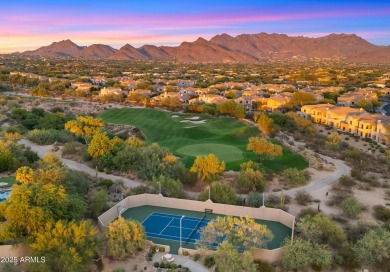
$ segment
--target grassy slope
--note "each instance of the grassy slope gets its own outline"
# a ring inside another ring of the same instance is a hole
[[[247,139],[253,136],[257,136],[259,133],[258,129],[243,122],[230,118],[221,117],[215,118],[205,115],[200,115],[202,120],[207,120],[207,123],[197,125],[185,122],[185,123],[179,121],[197,115],[191,114],[180,114],[150,109],[113,109],[103,112],[100,116],[106,123],[127,124],[135,126],[142,130],[147,140],[148,144],[156,142],[163,146],[167,147],[176,155],[181,156],[187,167],[191,166],[195,158],[194,156],[187,156],[177,153],[176,150],[189,145],[205,143],[211,143],[235,146],[242,151],[244,159],[227,162],[227,169],[231,169],[235,170],[239,169],[239,164],[250,159],[256,161],[258,157],[250,151],[246,151]],[[306,163],[301,156],[296,155],[285,149],[285,154],[282,158],[277,158],[271,161],[264,161],[264,166],[275,171],[279,171],[283,168],[288,167],[296,167],[300,169],[307,167]],[[172,118],[172,115],[177,115],[177,118]],[[196,126],[192,128],[185,127]]]
[[[0,187],[0,188],[9,187],[13,185],[13,184],[17,182],[16,181],[15,177],[11,177],[13,176],[9,177],[0,178],[0,182],[5,182],[9,184],[1,186]]]

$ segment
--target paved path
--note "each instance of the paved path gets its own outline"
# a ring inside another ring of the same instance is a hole
[[[187,256],[178,255],[170,254],[172,255],[174,259],[174,263],[178,265],[180,264],[181,265],[184,267],[188,267],[189,268],[191,272],[209,272],[209,270],[199,263],[195,262],[192,260]],[[155,253],[153,256],[153,263],[156,262],[161,262],[162,260],[162,256],[166,254],[167,253]]]
[[[345,162],[326,156],[320,155],[323,159],[334,164],[336,168],[336,170],[332,172],[325,178],[315,180],[304,186],[283,191],[284,194],[293,197],[298,190],[304,190],[311,194],[324,189],[328,187],[333,183],[339,179],[343,175],[350,175],[351,168],[345,164]],[[63,158],[59,156],[62,161],[68,168],[79,171],[83,171],[92,176],[96,176],[96,170],[92,168],[85,164]],[[121,180],[123,181],[125,186],[132,188],[141,185],[146,185],[144,183],[124,177],[115,175],[98,172],[98,177],[105,179],[110,179],[114,181]],[[54,145],[40,146],[26,139],[21,139],[19,143],[29,147],[34,151],[38,153],[39,157],[42,157],[48,153],[52,152],[53,146]],[[193,199],[197,199],[199,194],[198,192],[186,191],[187,196]],[[240,197],[247,198],[247,195],[243,194]]]
[[[96,170],[83,163],[79,163],[75,161],[66,159],[59,156],[64,165],[73,170],[81,171],[86,173],[93,177],[97,176],[96,175]],[[26,139],[21,139],[19,143],[29,147],[38,154],[39,157],[42,157],[49,153],[52,153],[53,145],[40,146]],[[108,174],[102,172],[98,172],[98,177],[100,178],[114,180],[112,181],[122,180],[125,186],[130,187],[136,187],[141,185],[145,185],[145,184],[125,177]]]

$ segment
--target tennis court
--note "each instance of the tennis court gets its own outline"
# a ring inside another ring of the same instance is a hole
[[[221,214],[200,212],[188,210],[145,205],[127,209],[122,215],[126,219],[134,219],[142,223],[146,232],[147,239],[159,244],[169,245],[173,254],[177,254],[180,244],[180,219],[183,215],[185,216],[182,220],[182,246],[191,249],[195,249],[195,241],[199,238],[200,234],[199,231],[206,226],[209,221],[221,216],[226,216]],[[274,239],[267,244],[267,249],[274,249],[280,247],[286,237],[291,237],[291,229],[281,223],[273,221],[260,220],[256,219],[255,222],[266,225],[271,230],[274,235]]]
[[[180,220],[183,216],[178,215],[168,214],[156,212],[152,212],[142,223],[143,227],[144,226],[147,237],[148,237],[180,241]],[[207,214],[204,214],[202,218],[197,218],[185,216],[183,217],[181,226],[181,237],[182,243],[195,243],[200,236],[200,230],[206,226],[210,220],[205,218]]]

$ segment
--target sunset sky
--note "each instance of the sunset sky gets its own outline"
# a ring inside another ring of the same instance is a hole
[[[226,33],[233,36],[244,33],[283,33],[293,36],[302,35],[308,37],[324,36],[333,33],[354,33],[377,45],[390,45],[390,1],[333,0],[323,1],[300,0],[296,1],[283,0],[273,1],[257,0],[251,1],[221,0],[173,1],[166,0],[156,1],[147,1],[117,0],[113,1],[67,0],[51,0],[10,1],[0,0],[0,53],[5,53],[35,49],[44,45],[48,45],[54,41],[69,39],[80,45],[90,45],[94,43],[102,43],[118,48],[128,43],[136,47],[146,44],[163,45],[177,45],[184,41],[193,41],[200,36],[208,39],[217,34]]]

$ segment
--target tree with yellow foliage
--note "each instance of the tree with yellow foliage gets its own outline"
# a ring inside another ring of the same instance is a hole
[[[98,133],[94,135],[88,147],[88,153],[94,158],[98,158],[103,156],[107,154],[116,146],[123,142],[121,139],[115,136],[113,139],[109,139],[109,138],[105,132],[101,133]]]
[[[24,184],[32,184],[34,181],[34,172],[32,168],[25,166],[23,167],[21,167],[16,171],[15,176],[16,180]]]
[[[254,219],[248,217],[239,217],[241,218],[227,216],[223,217],[222,216],[210,221],[206,227],[202,230],[198,244],[201,247],[209,247],[216,243],[220,243],[225,240],[231,243],[237,249],[241,252],[247,250],[254,248],[265,248],[268,242],[273,239],[273,235],[266,225],[259,224],[254,221]]]
[[[124,142],[128,145],[132,147],[138,148],[139,147],[143,147],[145,145],[144,142],[135,136],[134,135],[130,137]]]
[[[282,147],[281,145],[271,143],[271,142],[267,141],[267,139],[263,137],[251,137],[247,146],[247,150],[253,151],[254,153],[258,155],[260,160],[262,160],[268,157],[273,157],[282,156],[283,152]]]
[[[61,186],[57,186],[54,184],[41,184],[36,183],[30,184],[14,185],[12,192],[8,199],[0,204],[0,213],[7,221],[1,225],[1,230],[2,228],[0,239],[4,242],[18,238],[19,239],[27,238],[29,240],[34,240],[37,234],[41,232],[46,223],[53,223],[60,219],[64,216],[64,212],[66,208],[67,196],[65,189]]]
[[[217,157],[213,154],[210,154],[206,156],[197,156],[194,162],[192,167],[190,168],[190,172],[196,173],[198,174],[198,178],[202,180],[203,181],[207,180],[208,181],[212,181],[217,179],[219,174],[221,174],[225,169],[225,163],[224,161],[220,162],[219,161]]]
[[[341,139],[338,133],[337,132],[333,132],[327,136],[327,138],[326,142],[325,142],[327,146],[334,148],[338,147],[340,145]]]
[[[269,136],[275,134],[277,130],[273,119],[268,117],[266,114],[262,113],[258,114],[256,114],[254,115],[254,119],[262,132],[266,135]]]
[[[45,257],[45,262],[33,263],[30,267],[32,271],[51,271],[72,272],[87,271],[88,266],[92,263],[93,259],[97,252],[98,245],[97,238],[97,229],[91,225],[90,221],[81,221],[80,223],[59,221],[54,224],[48,222],[43,230],[37,236],[35,241],[30,245],[32,250],[32,255],[38,257],[38,258]]]
[[[109,224],[107,234],[106,232],[107,250],[107,254],[111,257],[117,259],[123,259],[131,255],[144,248],[146,240],[145,232],[142,226],[138,221],[132,220],[127,221],[123,217],[119,216],[119,218]]]
[[[76,120],[72,120],[65,123],[65,129],[69,131],[77,136],[82,136],[85,140],[87,144],[91,138],[100,131],[104,124],[100,119],[94,118],[90,116],[78,116]]]

